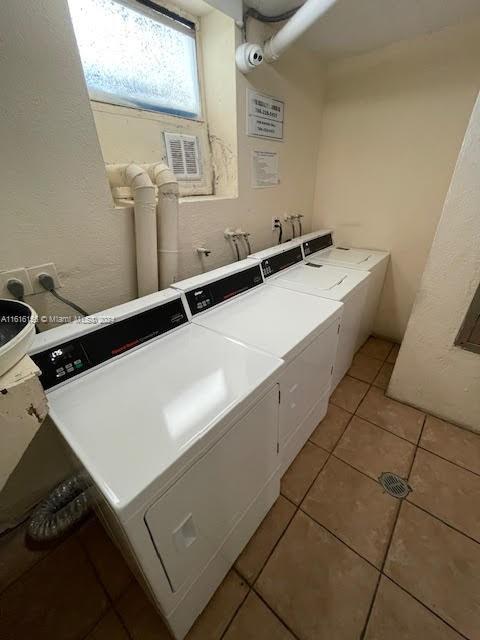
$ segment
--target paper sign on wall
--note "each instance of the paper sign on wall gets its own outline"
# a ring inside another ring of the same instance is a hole
[[[258,150],[254,150],[252,153],[252,186],[256,188],[274,186],[279,184],[278,152]]]
[[[284,102],[248,89],[247,92],[247,131],[248,135],[253,136],[271,138],[278,140],[283,140]]]

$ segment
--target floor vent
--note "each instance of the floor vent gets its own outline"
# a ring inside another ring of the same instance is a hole
[[[407,482],[402,478],[394,473],[390,472],[383,472],[379,478],[379,482],[387,493],[393,497],[400,499],[405,498],[411,491],[411,489]]]

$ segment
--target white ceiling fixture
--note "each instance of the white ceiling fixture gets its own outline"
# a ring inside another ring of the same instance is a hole
[[[314,24],[335,4],[336,0],[306,0],[297,10],[289,15],[287,20],[276,33],[265,42],[261,51],[257,45],[247,42],[237,47],[236,58],[237,66],[244,73],[248,73],[262,62],[264,58],[268,62],[274,62]],[[269,22],[264,16],[256,15],[255,17],[265,22]],[[286,18],[288,13],[280,17]]]

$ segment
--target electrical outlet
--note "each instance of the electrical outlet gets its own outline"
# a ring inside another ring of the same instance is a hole
[[[32,284],[33,293],[44,293],[45,291],[44,287],[38,282],[38,277],[41,273],[45,273],[49,275],[53,278],[55,288],[58,288],[62,286],[59,280],[57,272],[54,263],[48,263],[28,268],[27,270]]]
[[[19,280],[23,283],[24,287],[24,295],[29,295],[33,293],[32,285],[30,279],[28,272],[25,268],[19,268],[14,270],[0,272],[0,297],[9,298],[13,298],[7,288],[7,284],[10,279],[15,279]]]
[[[274,225],[276,225],[276,223],[280,222],[280,217],[278,216],[272,216],[272,231],[274,231],[278,228]]]

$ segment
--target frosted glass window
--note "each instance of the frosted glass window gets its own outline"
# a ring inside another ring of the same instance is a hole
[[[91,99],[99,101],[148,110],[159,111],[190,118],[198,117],[200,110],[195,31],[135,2],[124,3],[113,0],[69,0],[69,6],[81,59]]]

